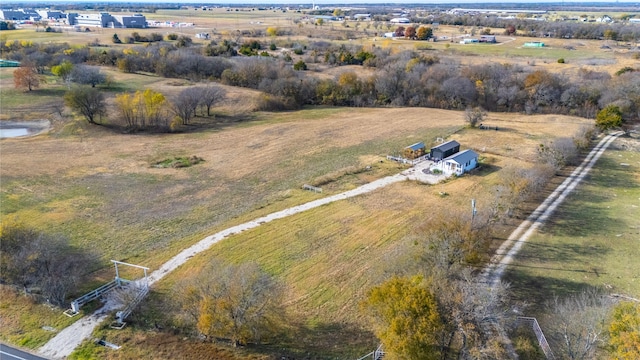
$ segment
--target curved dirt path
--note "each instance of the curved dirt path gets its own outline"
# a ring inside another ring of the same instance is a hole
[[[166,262],[157,270],[152,272],[148,277],[150,286],[155,283],[197,254],[208,249],[213,245],[227,237],[259,226],[265,223],[280,219],[331,203],[337,201],[346,199],[367,193],[394,183],[408,180],[407,176],[398,174],[374,181],[352,190],[313,201],[270,214],[248,222],[229,228],[207,237],[181,252]],[[76,347],[89,337],[97,326],[109,317],[110,313],[118,308],[118,304],[108,301],[105,305],[92,314],[77,321],[68,327],[62,330],[52,339],[39,349],[39,353],[50,358],[64,358],[70,355]]]
[[[490,284],[491,288],[495,287],[501,279],[506,268],[512,261],[523,245],[529,238],[549,217],[555,210],[575,188],[591,169],[610,144],[624,132],[616,132],[606,136],[594,147],[583,161],[580,166],[573,171],[570,176],[547,197],[543,203],[539,205],[533,213],[513,231],[505,242],[500,247],[496,252],[489,265],[484,270],[482,276],[485,282]]]

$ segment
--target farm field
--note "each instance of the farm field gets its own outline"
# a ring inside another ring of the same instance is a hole
[[[598,162],[589,175],[557,210],[551,221],[527,242],[505,275],[505,280],[511,282],[517,295],[531,304],[530,312],[535,315],[544,314],[545,302],[555,296],[564,296],[577,293],[589,286],[599,288],[609,293],[614,293],[636,298],[640,297],[640,275],[635,262],[640,236],[640,154],[637,150],[638,144],[619,138]],[[633,151],[625,147],[625,143],[637,147]]]
[[[328,341],[322,328],[336,326],[363,329],[356,305],[368,286],[374,285],[382,270],[376,266],[392,248],[410,237],[431,218],[424,211],[446,204],[448,209],[467,208],[471,196],[486,206],[491,200],[491,188],[499,181],[500,169],[511,166],[526,166],[535,159],[535,148],[541,139],[556,135],[570,136],[589,120],[563,116],[524,116],[515,118],[507,114],[490,114],[487,123],[500,127],[500,132],[464,129],[462,113],[430,109],[372,109],[314,108],[294,112],[257,114],[255,121],[190,134],[136,135],[114,134],[105,129],[77,125],[82,132],[64,132],[18,140],[2,140],[2,218],[68,236],[76,246],[97,249],[104,265],[96,271],[95,282],[82,285],[85,291],[113,276],[108,260],[116,259],[155,268],[177,252],[212,232],[322,196],[300,190],[303,183],[323,183],[324,195],[336,193],[404,169],[383,157],[419,140],[432,144],[436,137],[452,138],[480,152],[489,170],[440,185],[399,184],[364,197],[329,205],[231,238],[208,252],[235,262],[254,261],[290,285],[289,311],[307,328],[313,341]],[[149,165],[164,158],[187,155],[202,156],[206,162],[187,169],[154,169]],[[195,273],[208,257],[204,254],[160,284],[159,293],[169,292],[174,280]],[[348,346],[349,357],[373,345],[370,333],[359,345]],[[345,354],[342,346],[336,354]],[[361,171],[367,164],[371,171]],[[440,192],[450,194],[442,199]]]

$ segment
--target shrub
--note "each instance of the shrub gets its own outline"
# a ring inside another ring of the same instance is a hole
[[[563,64],[565,63],[565,59],[564,58],[560,58],[556,61],[559,63]]]
[[[617,76],[619,76],[623,74],[628,72],[632,72],[637,71],[633,68],[629,67],[625,67],[619,70],[614,74]]]
[[[181,168],[188,167],[204,162],[204,159],[194,155],[190,157],[180,157],[170,158],[154,163],[151,167],[158,168]]]
[[[276,44],[275,43],[271,43],[269,48],[271,51],[275,51],[277,48]]]
[[[178,35],[174,33],[170,33],[172,34],[168,34],[167,37],[168,40],[176,40],[178,39]]]
[[[596,118],[596,126],[601,130],[605,130],[618,127],[622,125],[623,120],[621,111],[619,107],[615,105],[609,105],[597,113]]]
[[[277,111],[292,110],[297,107],[294,100],[290,98],[275,96],[267,94],[262,94],[258,99],[255,110],[258,111]]]
[[[293,65],[294,70],[301,70],[303,71],[308,69],[308,68],[305,62],[301,60],[299,61]]]

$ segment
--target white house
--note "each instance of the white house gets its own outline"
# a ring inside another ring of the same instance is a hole
[[[471,150],[472,149],[468,149],[452,155],[442,160],[441,167],[443,174],[448,175],[461,175],[465,172],[473,169],[477,166],[478,158],[478,154]]]

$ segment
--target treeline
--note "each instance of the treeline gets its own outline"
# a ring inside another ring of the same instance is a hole
[[[304,105],[367,106],[414,106],[450,109],[462,109],[479,106],[489,111],[568,114],[593,118],[599,110],[614,103],[621,111],[625,120],[637,119],[640,111],[640,72],[633,68],[625,68],[612,78],[608,73],[582,69],[576,78],[528,67],[509,64],[487,64],[463,67],[456,64],[455,58],[442,59],[416,51],[393,53],[388,49],[376,47],[366,50],[360,46],[335,45],[322,41],[296,45],[296,53],[303,60],[296,63],[296,69],[306,69],[308,63],[323,63],[335,66],[358,64],[376,70],[371,77],[349,69],[332,79],[320,79],[309,72],[294,70],[291,54],[236,57],[239,47],[274,49],[273,44],[245,43],[224,40],[219,42],[213,41],[205,46],[176,46],[176,43],[161,41],[119,50],[114,49],[72,48],[64,44],[47,44],[37,45],[23,41],[8,42],[2,45],[3,56],[8,59],[31,62],[40,74],[64,62],[90,64],[116,67],[124,72],[139,72],[154,73],[161,76],[198,80],[209,79],[231,85],[257,89],[265,92],[275,110],[283,108],[291,109]]]
[[[420,24],[427,24],[438,23],[444,25],[485,28],[485,27],[506,29],[510,26],[514,26],[520,34],[531,36],[582,39],[606,39],[625,41],[634,41],[640,39],[640,28],[634,24],[616,23],[589,23],[562,21],[553,22],[551,21],[540,21],[525,19],[501,19],[494,15],[475,16],[467,14],[463,15],[441,14],[435,14],[427,18],[419,17],[411,17],[410,19],[413,23]],[[388,21],[387,17],[380,17],[375,20],[382,21]]]

